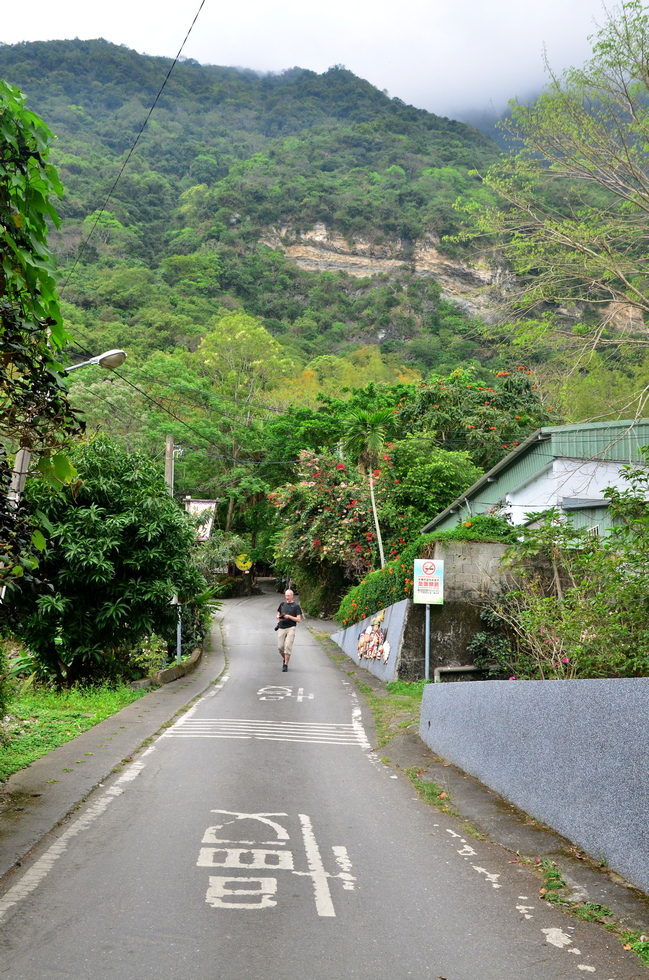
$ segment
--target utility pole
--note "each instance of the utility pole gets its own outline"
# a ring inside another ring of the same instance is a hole
[[[32,454],[30,449],[22,448],[16,453],[9,491],[7,497],[10,506],[13,510],[17,508],[24,489],[27,475],[29,470]]]
[[[17,510],[23,492],[31,461],[32,453],[30,449],[22,448],[17,451],[14,462],[9,490],[7,496],[8,507],[12,510]],[[3,585],[0,589],[0,604],[4,603],[7,586]]]
[[[166,436],[165,459],[165,481],[169,490],[170,495],[173,497],[174,491],[174,436],[169,434]]]

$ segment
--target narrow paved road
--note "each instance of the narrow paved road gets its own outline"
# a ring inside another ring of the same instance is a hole
[[[406,777],[396,777],[374,754],[353,685],[303,625],[299,629],[289,672],[282,673],[273,630],[278,595],[229,602],[223,622],[230,668],[219,683],[127,769],[92,795],[85,809],[44,844],[22,879],[11,879],[13,904],[0,924],[0,976],[18,980],[226,980],[449,980],[560,980],[593,974],[603,980],[636,980],[645,974],[634,957],[600,928],[561,915],[539,899],[539,881],[530,870],[509,863],[511,854],[465,835],[462,825],[416,799]]]

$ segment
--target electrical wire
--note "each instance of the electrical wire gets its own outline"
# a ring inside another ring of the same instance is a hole
[[[67,286],[104,212],[138,144],[146,126],[153,113],[172,72],[176,65],[206,1],[202,0],[182,43],[163,81],[145,118],[110,189],[101,208],[97,210],[97,215],[89,233],[81,244],[74,262],[63,284],[63,288]]]

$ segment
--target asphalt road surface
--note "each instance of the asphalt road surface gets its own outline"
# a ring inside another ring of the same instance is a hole
[[[564,916],[539,898],[539,879],[502,849],[469,836],[460,823],[417,799],[408,780],[382,764],[372,747],[371,721],[344,669],[334,664],[303,624],[299,629],[288,673],[282,673],[273,627],[279,595],[227,602],[223,623],[229,666],[221,681],[132,764],[92,794],[84,808],[45,841],[22,876],[11,878],[11,904],[0,923],[0,976],[17,980],[342,980],[526,980],[560,980],[594,975],[602,980],[637,980],[646,974],[636,958],[598,926]]]

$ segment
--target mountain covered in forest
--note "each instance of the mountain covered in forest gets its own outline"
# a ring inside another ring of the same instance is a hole
[[[482,363],[494,357],[474,327],[482,288],[492,283],[491,273],[474,268],[443,239],[459,229],[456,199],[487,199],[476,171],[484,170],[501,152],[492,141],[471,127],[404,104],[338,65],[321,75],[298,67],[277,75],[182,61],[176,64],[143,130],[144,123],[173,62],[103,41],[69,40],[0,45],[0,76],[26,93],[30,107],[43,117],[55,135],[52,156],[66,191],[58,208],[64,223],[52,240],[64,271],[62,294],[74,333],[86,345],[126,345],[135,355],[194,343],[218,309],[241,307],[261,321],[302,366],[321,356],[345,357],[373,345],[388,376],[401,364],[422,372],[468,362]],[[462,302],[463,283],[477,302]]]

